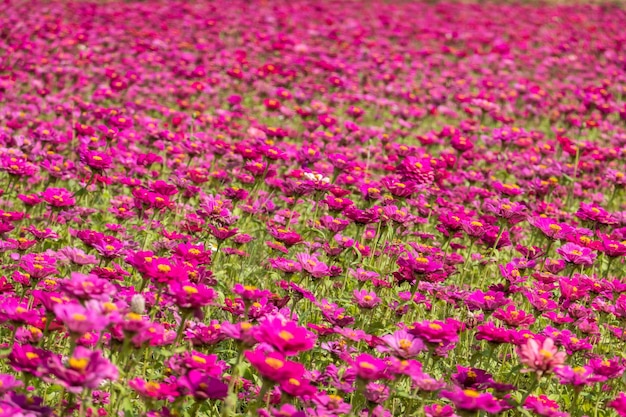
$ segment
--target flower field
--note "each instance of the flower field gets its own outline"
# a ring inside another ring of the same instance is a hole
[[[237,416],[285,417],[626,416],[626,192],[626,11],[616,5],[536,5],[391,1],[263,0],[32,1],[5,1],[0,16],[0,417],[102,416],[148,417]]]

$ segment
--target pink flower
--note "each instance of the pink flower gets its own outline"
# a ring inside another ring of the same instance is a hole
[[[425,348],[424,344],[421,339],[414,336],[403,330],[399,330],[392,334],[387,335],[380,337],[388,347],[379,346],[379,350],[387,352],[390,352],[396,356],[405,359],[415,357]]]
[[[558,366],[564,364],[566,357],[566,352],[559,352],[554,343],[554,339],[546,338],[541,345],[536,339],[530,339],[527,343],[518,349],[518,354],[520,358],[520,362],[528,367],[527,372],[536,372],[539,377],[546,373],[550,373]]]
[[[104,380],[116,380],[118,376],[118,370],[110,361],[106,359],[100,351],[91,351],[78,345],[66,364],[63,362],[61,357],[54,355],[49,358],[47,365],[48,373],[44,375],[43,379],[48,382],[58,384],[66,388],[67,391],[76,394],[81,393],[84,388],[91,389],[97,388]]]
[[[79,156],[81,161],[82,162],[94,170],[99,171],[107,169],[112,166],[112,158],[108,154],[101,152],[88,150],[84,150],[79,152]]]
[[[481,393],[472,389],[463,389],[456,387],[451,391],[444,390],[440,392],[441,397],[446,398],[453,402],[457,410],[463,410],[473,412],[484,411],[491,414],[497,414],[503,410],[502,404],[490,393]]]
[[[384,376],[384,372],[386,368],[386,363],[382,360],[365,353],[356,357],[352,362],[352,366],[356,373],[357,377],[366,380],[375,380]]]
[[[290,356],[312,349],[316,341],[315,335],[292,321],[283,322],[280,318],[265,319],[254,331],[255,338],[260,343],[267,343],[283,354]]]
[[[48,188],[43,192],[41,194],[41,198],[49,205],[56,208],[73,206],[76,202],[71,192],[64,188]]]
[[[86,308],[79,304],[56,304],[53,309],[55,315],[67,328],[70,332],[76,335],[82,335],[88,332],[99,331],[103,330],[108,324],[106,317],[101,314],[97,311]]]
[[[356,304],[361,308],[366,309],[371,309],[379,305],[382,301],[377,295],[374,291],[368,291],[364,289],[362,290],[354,290],[353,295],[353,299]]]
[[[320,261],[314,256],[309,255],[304,253],[300,253],[296,255],[296,256],[301,265],[303,270],[307,271],[310,274],[315,278],[321,278],[330,275],[330,268],[324,263]]]
[[[208,305],[212,302],[216,295],[214,290],[211,288],[201,284],[196,284],[189,282],[173,282],[169,284],[169,293],[178,307],[182,309],[198,309]]]
[[[609,407],[614,409],[620,417],[626,417],[626,394],[622,392],[620,392],[617,398],[616,398],[608,404]]]
[[[538,415],[542,416],[553,417],[569,417],[569,414],[559,411],[559,403],[549,399],[546,395],[541,395],[537,397],[533,396],[529,396],[526,400],[524,404],[524,408],[532,411]]]
[[[556,250],[557,253],[562,256],[565,261],[576,265],[580,265],[589,266],[593,264],[597,256],[591,249],[577,245],[573,243],[567,243]]]
[[[299,363],[286,360],[284,356],[277,352],[271,352],[266,354],[259,350],[253,351],[246,351],[245,356],[261,375],[263,377],[273,381],[281,383],[292,378],[299,378],[304,374],[305,370],[304,366]]]

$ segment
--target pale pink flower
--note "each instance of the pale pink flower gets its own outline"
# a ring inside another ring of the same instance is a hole
[[[518,354],[520,358],[520,362],[528,368],[522,372],[536,372],[539,377],[554,370],[558,366],[564,364],[566,357],[566,353],[557,349],[554,343],[554,339],[546,338],[542,344],[533,339],[529,339],[527,343],[518,349]]]

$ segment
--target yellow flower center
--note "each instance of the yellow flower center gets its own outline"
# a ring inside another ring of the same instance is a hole
[[[553,354],[550,352],[544,349],[541,349],[539,352],[542,357],[546,359],[549,359],[553,357]]]
[[[77,314],[73,314],[72,317],[75,320],[80,321],[84,321],[88,318],[84,315],[79,313],[75,313]]]
[[[278,359],[274,358],[266,358],[265,361],[266,364],[272,368],[276,370],[277,370],[283,367],[284,366],[284,362]]]
[[[196,355],[192,355],[192,360],[197,363],[204,364],[206,364],[206,359]]]
[[[294,335],[291,333],[285,330],[283,330],[279,333],[279,337],[285,341],[290,341],[290,340],[294,339]]]
[[[189,286],[183,286],[183,290],[190,295],[199,293],[198,292],[198,291],[195,287]]]
[[[463,391],[465,395],[472,398],[476,398],[479,397],[480,393],[472,389],[467,389]]]
[[[69,359],[68,363],[71,368],[80,371],[84,371],[88,365],[90,361],[86,358],[75,358],[73,357]]]
[[[402,350],[407,350],[412,346],[412,342],[410,340],[406,339],[400,339],[398,343],[398,344]]]

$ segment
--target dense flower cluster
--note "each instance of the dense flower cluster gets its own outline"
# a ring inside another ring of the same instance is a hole
[[[626,415],[624,385],[626,329],[626,286],[623,273],[626,254],[626,12],[614,4],[545,6],[388,1],[250,0],[208,1],[51,1],[5,2],[0,18],[0,397],[0,417],[186,416],[339,417],[534,415],[550,417]]]

